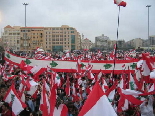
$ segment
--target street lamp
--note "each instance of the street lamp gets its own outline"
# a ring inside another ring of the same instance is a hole
[[[25,4],[25,28],[26,26],[26,5],[27,7],[28,3],[23,3],[24,6]]]
[[[148,8],[148,42],[149,40],[149,8],[152,6],[150,5],[145,6]],[[151,45],[151,39],[150,41],[150,45],[149,46]]]
[[[23,3],[23,4],[25,7],[25,28],[26,26],[26,5],[27,7],[28,3]],[[25,51],[26,49],[27,44],[26,37],[26,32],[24,35],[25,42],[24,40],[23,46],[25,43]]]

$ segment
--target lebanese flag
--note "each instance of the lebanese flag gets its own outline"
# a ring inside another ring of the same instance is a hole
[[[26,105],[25,103],[21,101],[14,87],[14,84],[12,84],[4,97],[4,101],[8,103],[12,106],[12,116],[16,116],[23,110],[25,110],[23,109],[27,106]]]
[[[36,66],[38,65],[35,66],[30,70],[32,74],[33,72],[34,75],[38,75],[38,76],[43,73],[46,69],[47,68],[43,68],[40,66]]]
[[[48,98],[46,92],[45,84],[45,80],[43,80],[43,86],[41,94],[40,106],[40,110],[43,112],[43,116],[48,116],[48,115],[50,112],[50,104],[48,100]]]
[[[125,7],[126,6],[126,2],[125,2],[121,0],[114,0],[114,4],[118,4],[116,5]]]
[[[68,114],[68,109],[66,105],[64,104],[60,104],[58,108],[56,106],[54,109],[54,115],[52,116],[67,116]]]
[[[4,81],[8,81],[8,80],[12,79],[18,75],[8,75],[4,74],[2,78],[3,78]]]
[[[101,87],[97,81],[95,85],[96,86],[94,86],[92,91],[89,95],[82,108],[81,111],[80,111],[78,116],[101,116],[99,115],[104,114],[106,116],[117,116],[117,115],[113,108],[108,100],[106,95],[104,93]]]
[[[106,95],[107,95],[110,102],[112,102],[114,98],[115,92],[115,90],[117,86],[117,82],[115,82],[113,86],[109,89],[106,91]]]
[[[38,76],[44,72],[45,70],[46,72],[46,68],[42,68],[41,66],[37,66],[37,65],[33,67],[30,71],[30,72],[34,74],[34,78],[37,82],[38,80]]]
[[[26,64],[23,59],[20,63],[20,68],[23,70],[25,68]]]
[[[133,77],[130,71],[129,84],[129,89],[133,90],[137,89],[137,86]]]
[[[65,91],[68,96],[70,95],[70,84],[69,77],[67,77],[66,86]]]
[[[105,93],[108,88],[109,90],[109,88],[104,78],[102,78],[102,89]]]
[[[89,79],[94,79],[94,74],[93,76],[92,71],[93,65],[89,64],[88,63],[88,67],[86,67],[86,70],[83,74],[83,76],[86,76],[86,74]]]
[[[119,88],[118,87],[118,91],[121,96],[124,96],[122,97],[126,99],[133,104],[138,105],[140,105],[144,102],[136,98],[132,95],[130,95],[131,93],[130,94],[128,90],[128,93],[124,94],[125,93],[125,90],[123,94],[122,90]],[[134,91],[134,94],[138,94],[140,93],[135,93]]]
[[[50,116],[54,116],[53,113],[54,115],[54,110],[56,102],[56,85],[54,85],[51,89],[50,102]]]
[[[30,80],[28,79],[26,83],[27,85],[27,94],[33,95],[36,91],[38,87],[38,82],[37,84],[34,80]]]
[[[109,60],[114,60],[116,57],[117,43],[116,45],[115,43],[114,47],[114,51],[110,53]]]
[[[81,60],[82,59],[78,58],[77,63],[77,73],[80,74],[82,73],[81,66]]]
[[[14,71],[14,65],[10,65],[9,73],[12,74]]]
[[[125,96],[120,95],[120,98],[118,102],[117,112],[121,112],[127,110],[129,107],[129,101],[128,100],[123,97]]]

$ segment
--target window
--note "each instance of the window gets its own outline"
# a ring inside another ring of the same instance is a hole
[[[72,28],[70,28],[70,30],[75,30]]]
[[[75,35],[71,35],[71,44],[75,44]]]
[[[52,46],[52,50],[55,51],[63,51],[63,46]]]
[[[74,33],[74,31],[71,31],[71,33]]]

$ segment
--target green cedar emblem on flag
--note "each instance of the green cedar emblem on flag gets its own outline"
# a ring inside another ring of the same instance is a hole
[[[10,58],[10,54],[6,54],[6,57],[9,58]]]
[[[59,80],[61,78],[58,76],[56,76],[57,80]]]
[[[105,69],[108,69],[112,67],[112,65],[110,64],[106,64],[104,65]]]
[[[87,66],[82,63],[81,64],[81,68],[83,68],[85,66]]]
[[[51,67],[56,67],[58,64],[54,61],[53,60],[51,64],[50,62]]]
[[[33,63],[28,59],[27,58],[24,62],[27,64]]]
[[[113,100],[108,98],[109,102],[112,102]]]
[[[133,63],[133,64],[129,66],[133,69],[137,68],[136,67],[137,63]]]
[[[130,86],[131,90],[135,90],[134,83],[132,82],[130,82]]]
[[[15,95],[13,94],[11,94],[11,106],[13,104],[15,97]]]

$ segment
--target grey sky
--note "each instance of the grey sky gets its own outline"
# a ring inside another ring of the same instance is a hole
[[[55,27],[59,27],[62,25],[68,25],[77,29],[81,34],[83,33],[85,38],[95,41],[95,36],[99,36],[102,34],[104,34],[112,39],[116,39],[117,22],[118,14],[118,8],[113,2],[113,0],[0,0],[0,28],[3,29],[6,25],[17,26],[25,26],[24,20],[25,22],[24,15],[25,9],[22,3],[30,3],[27,7],[27,26],[32,26]],[[123,0],[128,3],[126,7],[121,7],[120,18],[119,39],[123,39],[126,41],[136,38],[140,38],[147,39],[148,15],[148,10],[145,5],[153,5],[150,9],[150,35],[155,35],[155,0]]]

